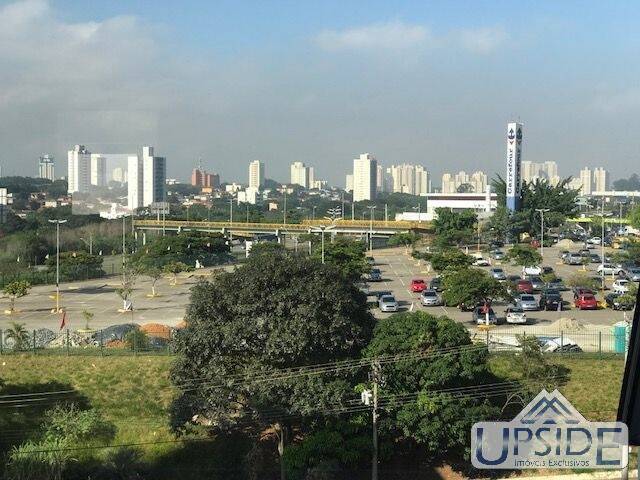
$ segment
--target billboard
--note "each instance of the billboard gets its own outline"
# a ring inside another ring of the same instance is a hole
[[[506,184],[506,206],[511,211],[516,211],[520,208],[521,188],[521,172],[523,129],[523,123],[512,122],[507,124],[507,151],[506,174],[505,180]]]

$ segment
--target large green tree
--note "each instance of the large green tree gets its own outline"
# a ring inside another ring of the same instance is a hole
[[[92,255],[83,251],[75,251],[71,252],[61,252],[59,260],[60,274],[62,280],[70,280],[84,278],[96,278],[105,274],[102,268],[103,258],[97,255]],[[51,272],[56,272],[56,256],[51,254],[45,262]]]
[[[177,359],[171,375],[173,381],[182,391],[172,405],[172,424],[177,429],[181,429],[197,415],[211,425],[210,430],[220,432],[241,431],[256,435],[270,427],[278,434],[280,455],[291,428],[302,429],[301,416],[312,418],[324,410],[333,410],[344,404],[346,398],[353,396],[351,376],[347,370],[319,375],[284,375],[282,370],[358,357],[370,339],[374,320],[367,308],[366,298],[350,280],[335,266],[283,251],[250,256],[245,264],[233,271],[217,275],[209,282],[201,282],[192,289],[191,302],[187,310],[186,327],[177,334],[175,344]]]
[[[343,237],[336,237],[331,243],[325,238],[324,256],[326,264],[332,265],[338,268],[345,278],[355,281],[370,271],[370,266],[366,259],[366,245],[362,242]],[[316,242],[313,252],[313,257],[319,261],[322,256],[322,247],[320,242]]]
[[[469,243],[473,240],[477,223],[477,214],[471,210],[465,210],[460,212],[454,211],[448,208],[436,208],[437,217],[433,222],[436,239],[436,244],[440,246],[454,246]]]
[[[489,275],[486,271],[476,268],[467,268],[450,272],[444,275],[443,288],[444,286],[443,299],[448,306],[457,306],[461,304],[472,305],[501,298],[508,299],[508,295],[504,285]]]
[[[423,312],[398,314],[377,324],[372,341],[365,351],[366,356],[373,359],[381,356],[420,352],[434,352],[427,358],[417,358],[383,364],[381,374],[384,381],[379,393],[382,410],[380,424],[380,433],[384,443],[389,443],[397,450],[414,446],[425,456],[443,458],[450,454],[461,458],[469,447],[471,426],[477,421],[493,418],[499,413],[492,405],[493,399],[442,391],[494,382],[488,367],[488,354],[485,348],[472,348],[469,334],[464,326],[446,317],[436,317]],[[461,347],[459,351],[454,350],[446,354],[437,354],[439,349]]]
[[[229,246],[225,237],[218,233],[202,233],[186,231],[175,235],[169,235],[157,238],[149,244],[139,250],[135,255],[133,261],[146,268],[153,266],[161,268],[172,262],[181,262],[193,267],[198,260],[204,267],[218,263],[225,258],[229,251]]]
[[[466,254],[458,248],[448,248],[436,253],[423,255],[430,262],[433,269],[438,272],[455,271],[467,268],[472,265],[473,261],[472,257]]]
[[[516,244],[507,252],[507,256],[515,265],[519,265],[524,267],[541,265],[542,259],[541,254],[532,246],[524,244]]]

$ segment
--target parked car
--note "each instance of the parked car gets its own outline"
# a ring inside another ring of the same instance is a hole
[[[490,269],[490,274],[494,279],[499,281],[503,281],[507,280],[506,274],[505,273],[503,269],[498,267],[495,267]]]
[[[505,311],[506,317],[506,323],[511,324],[527,324],[527,319],[526,314],[522,308],[518,306],[508,306]]]
[[[534,291],[539,291],[543,289],[545,285],[545,284],[541,277],[537,276],[531,276],[527,278],[532,284]]]
[[[384,295],[379,299],[378,303],[379,307],[382,312],[398,312],[398,303],[393,295]]]
[[[426,289],[421,292],[420,299],[422,306],[438,306],[442,305],[442,300],[440,296],[435,290],[430,289]]]
[[[640,268],[636,267],[627,267],[629,268],[625,268],[626,277],[630,280],[636,282],[640,282]]]
[[[457,307],[460,311],[469,312],[467,311],[472,311],[478,306],[478,302],[472,301],[474,302],[461,302]]]
[[[579,310],[583,310],[588,309],[593,310],[597,309],[598,304],[596,298],[593,294],[580,294],[575,300],[575,307],[579,309]]]
[[[570,253],[568,250],[561,250],[559,253],[559,257],[564,260]]]
[[[493,250],[495,251],[491,252],[491,256],[496,260],[503,260],[505,257],[505,255],[503,251],[499,250]]]
[[[523,278],[519,275],[515,275],[511,274],[507,276],[507,281],[515,284],[516,283]]]
[[[435,277],[430,280],[429,284],[429,288],[438,291],[436,292],[440,292],[443,290],[441,277]]]
[[[424,279],[412,279],[411,282],[410,286],[410,290],[415,293],[419,293],[426,289],[427,285]]]
[[[615,294],[616,293],[624,294],[629,292],[629,280],[625,279],[618,279],[613,282],[612,286],[612,290]]]
[[[597,268],[597,270],[598,274],[603,275],[617,275],[621,272],[623,272],[622,268],[610,263],[601,263]]]
[[[368,274],[367,277],[368,281],[373,282],[377,282],[382,281],[382,278],[380,269],[376,268],[372,268]]]
[[[604,297],[607,307],[616,310],[631,310],[635,307],[635,302],[631,296],[613,292],[608,294]]]
[[[476,324],[481,325],[486,323],[487,311],[485,306],[479,306],[473,309],[472,318]],[[488,309],[488,317],[489,323],[494,325],[498,323],[497,318],[493,309],[490,306]]]
[[[535,311],[539,310],[539,306],[534,295],[528,294],[521,294],[517,301],[517,306],[521,308],[525,311]]]
[[[584,258],[589,258],[591,254],[590,250],[587,248],[585,248],[578,251],[578,252],[584,260]]]
[[[479,252],[472,255],[473,261],[473,265],[476,266],[489,266],[490,264],[489,260],[485,259]]]
[[[541,266],[526,266],[524,267],[523,268],[523,274],[526,275],[532,276],[533,275],[539,275],[543,272]]]
[[[591,263],[597,264],[601,264],[602,263],[602,259],[601,258],[598,254],[593,253],[590,255],[590,259]]]
[[[382,296],[393,296],[393,292],[386,290],[382,290],[384,291],[379,291],[375,292],[375,293],[377,300],[378,302]]]
[[[587,294],[594,295],[594,293],[591,289],[584,287],[575,287],[573,288],[574,300],[578,298],[579,296]]]
[[[550,289],[542,292],[539,302],[539,308],[542,310],[551,311],[555,311],[562,310],[563,303],[562,298],[559,291]]]
[[[533,287],[532,283],[528,280],[519,280],[516,284],[516,292],[519,293],[524,293],[529,294],[533,293]]]
[[[602,241],[601,237],[597,236],[596,236],[589,238],[587,241],[587,243],[594,245],[600,245]]]
[[[582,265],[583,263],[583,258],[581,254],[577,253],[569,253],[563,260],[565,264],[570,265]]]
[[[547,266],[543,266],[542,269],[542,274],[549,274],[554,273],[554,271],[553,267]]]
[[[559,291],[565,291],[569,289],[565,286],[565,285],[562,279],[558,277],[555,278],[550,280],[545,286],[545,288],[558,290]]]

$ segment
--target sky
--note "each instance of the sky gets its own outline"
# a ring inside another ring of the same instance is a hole
[[[223,181],[247,182],[248,163],[257,158],[266,163],[266,177],[288,182],[289,165],[296,160],[315,166],[315,175],[341,187],[356,155],[372,152],[381,164],[418,163],[430,170],[437,186],[442,172],[481,169],[492,175],[504,172],[506,122],[516,119],[524,123],[523,160],[558,162],[561,175],[575,175],[584,166],[605,166],[616,179],[640,171],[640,138],[637,119],[640,112],[640,36],[636,35],[640,12],[637,2],[565,1],[508,2],[496,1],[248,1],[140,1],[0,0],[0,162],[3,174],[36,175],[38,157],[45,152],[56,156],[58,176],[66,174],[66,151],[78,143],[97,153],[128,153],[150,143],[158,155],[167,156],[168,176],[186,180],[197,163],[221,175]]]

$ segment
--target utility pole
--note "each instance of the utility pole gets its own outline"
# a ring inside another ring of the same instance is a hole
[[[341,215],[341,219],[344,220],[345,203],[344,196],[344,191],[342,191],[342,204]]]
[[[283,218],[283,222],[286,226],[287,221],[287,217],[286,219],[287,213],[287,193],[286,188],[285,186],[284,195],[284,202],[283,213],[284,217]]]
[[[60,240],[60,225],[67,222],[67,220],[61,220],[58,219],[54,220],[49,220],[50,223],[56,223],[56,306],[55,313],[60,313],[60,306],[59,269]]]
[[[373,206],[369,206],[366,208],[369,208],[370,212],[370,222],[369,243],[369,252],[371,255],[373,247],[372,245],[373,231],[373,222],[374,210],[376,207],[374,204]]]
[[[388,206],[385,202],[384,208],[385,208],[385,225],[388,223]]]
[[[355,219],[355,202],[352,201],[351,206],[351,220],[354,221]]]
[[[123,215],[122,232],[122,267],[123,283],[123,287],[126,282],[125,266],[126,246],[125,239],[126,217],[127,216]]]
[[[603,265],[605,260],[604,239],[605,235],[604,216],[604,205],[605,199],[603,194],[602,198],[601,209],[601,260]],[[602,269],[602,273],[601,288],[603,292],[605,287],[604,271]]]
[[[535,211],[539,212],[541,216],[541,256],[544,262],[544,213],[549,211],[550,209],[546,208],[548,209],[535,209]]]
[[[378,416],[378,385],[381,379],[381,367],[379,361],[374,361],[372,367],[373,397],[372,422],[372,444],[373,448],[372,463],[372,480],[378,480],[378,434],[377,430]]]

